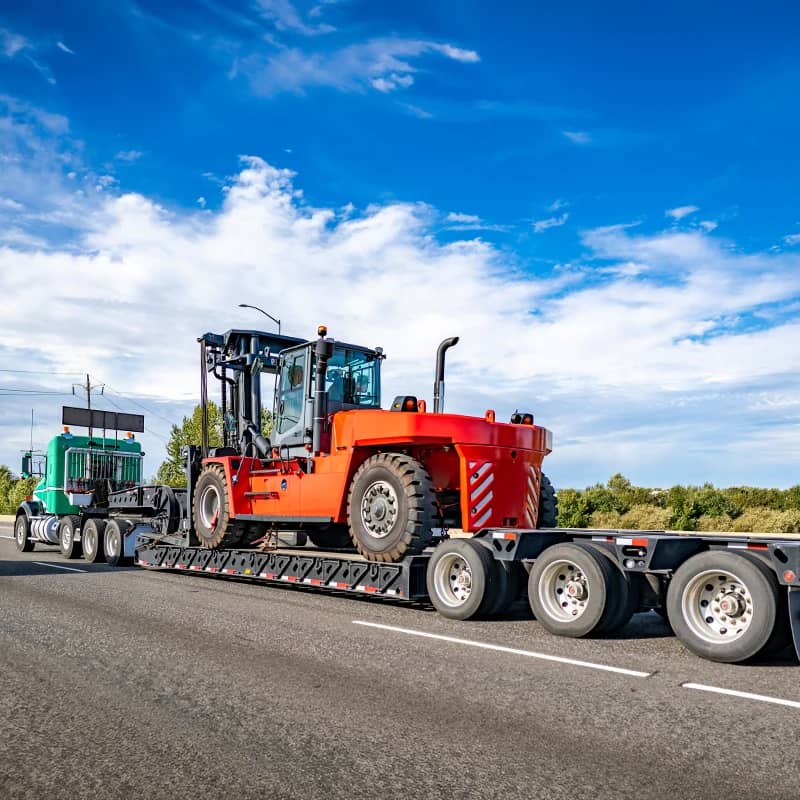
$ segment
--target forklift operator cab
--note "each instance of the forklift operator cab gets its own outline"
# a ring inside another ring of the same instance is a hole
[[[313,395],[316,360],[311,344],[282,352],[280,370],[276,388],[275,405],[275,426],[271,442],[277,447],[304,448],[309,438],[313,422]],[[336,341],[333,354],[327,362],[325,386],[328,397],[327,406],[328,415],[344,410],[363,408],[380,408],[380,362],[383,356],[380,351],[365,350]]]

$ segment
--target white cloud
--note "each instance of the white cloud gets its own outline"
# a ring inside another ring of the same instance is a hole
[[[299,194],[293,174],[251,157],[226,185],[220,206],[187,212],[167,209],[145,196],[110,188],[100,194],[65,192],[59,180],[50,203],[63,220],[74,220],[75,236],[68,245],[31,241],[44,233],[19,229],[25,239],[0,245],[0,294],[9,299],[0,318],[0,360],[33,362],[65,371],[85,372],[132,393],[161,394],[172,418],[189,410],[197,384],[197,333],[253,324],[237,303],[254,302],[282,319],[285,332],[309,337],[322,321],[336,338],[386,346],[385,396],[409,392],[428,397],[435,345],[445,336],[459,334],[463,340],[449,357],[447,410],[481,415],[490,406],[504,419],[515,408],[530,408],[555,434],[555,450],[546,467],[558,485],[585,484],[621,470],[637,481],[664,484],[693,481],[790,483],[800,437],[800,359],[800,322],[786,311],[800,298],[800,255],[744,253],[698,230],[643,234],[624,224],[583,232],[580,264],[530,273],[517,255],[474,238],[441,243],[434,234],[441,223],[476,225],[483,220],[460,210],[443,215],[422,204],[393,203],[364,210],[313,207]],[[0,413],[0,462],[15,460],[25,441],[30,404],[3,403]],[[87,286],[114,286],[101,313]],[[161,458],[161,441],[146,439],[151,474]],[[56,402],[37,406],[37,418],[57,419]],[[166,424],[149,416],[148,425],[165,433]],[[740,322],[758,314],[756,328]],[[297,275],[303,275],[303,293],[296,293]],[[48,304],[41,304],[41,286],[47,286]]]
[[[567,139],[576,144],[582,145],[591,143],[592,140],[590,134],[580,131],[571,131],[565,130],[561,132]]]
[[[269,55],[255,54],[239,59],[234,74],[242,73],[247,77],[256,93],[269,96],[283,91],[300,92],[312,87],[327,87],[347,91],[363,91],[368,87],[387,92],[410,86],[418,69],[413,61],[434,54],[464,63],[473,63],[479,60],[478,54],[446,44],[423,40],[395,38],[379,38],[327,52],[309,52],[293,47],[284,47]]]
[[[56,45],[58,49],[68,54],[75,55],[75,52],[70,48],[62,41],[57,41]]]
[[[416,105],[405,103],[400,103],[401,107],[405,108],[412,115],[425,120],[433,118],[434,115],[430,112]]]
[[[567,212],[560,215],[532,222],[535,233],[541,233],[550,228],[562,226],[568,221],[569,215]]]
[[[196,201],[196,202],[201,208],[205,208],[207,204],[206,198],[202,196],[199,196]]]
[[[125,162],[133,162],[138,160],[144,155],[141,151],[133,149],[119,152],[113,157],[117,160]]]
[[[509,226],[490,223],[483,220],[480,216],[476,215],[459,212],[449,212],[444,218],[446,230],[457,231],[482,231],[505,232],[509,230]]]
[[[800,244],[800,234],[791,234],[784,237],[784,242],[788,245],[792,246]]]
[[[693,214],[700,210],[700,208],[694,205],[686,205],[666,210],[665,215],[677,220],[681,220],[685,217]]]
[[[564,200],[559,198],[552,202],[547,208],[548,211],[553,212],[559,211],[560,209],[568,207],[569,203]]]
[[[273,22],[278,31],[289,31],[308,36],[329,33],[335,31],[335,27],[323,23],[310,25],[303,20],[301,15],[293,4],[288,0],[256,0],[255,6],[265,18]],[[315,17],[320,16],[322,8],[317,5],[308,16]]]
[[[18,53],[31,48],[30,42],[23,36],[14,32],[4,28],[0,28],[0,51],[6,58],[13,59]]]
[[[704,220],[699,223],[701,228],[707,232],[710,232],[714,230],[718,227],[718,222],[710,220]]]

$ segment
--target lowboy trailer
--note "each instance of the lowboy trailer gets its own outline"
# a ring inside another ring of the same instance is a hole
[[[148,569],[183,571],[408,601],[428,601],[445,617],[461,620],[499,615],[525,594],[537,620],[551,633],[576,638],[611,634],[623,628],[635,612],[654,610],[666,617],[679,639],[692,653],[719,662],[739,662],[780,652],[792,642],[800,659],[800,544],[799,540],[654,531],[618,531],[579,529],[485,529],[470,538],[447,538],[421,552],[392,563],[368,561],[358,554],[304,547],[280,547],[270,550],[209,549],[190,545],[188,535],[161,537],[144,527],[137,540],[136,563]]]

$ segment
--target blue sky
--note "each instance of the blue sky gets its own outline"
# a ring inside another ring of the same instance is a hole
[[[157,467],[168,419],[185,412],[196,390],[194,335],[203,330],[256,323],[237,308],[238,301],[264,305],[298,336],[325,318],[335,336],[388,346],[387,385],[429,394],[432,353],[440,337],[460,332],[448,398],[454,410],[472,413],[531,405],[557,438],[550,471],[557,485],[584,485],[621,470],[634,480],[661,485],[681,480],[791,485],[798,442],[798,324],[800,233],[798,135],[800,131],[800,12],[790,4],[716,4],[402,2],[398,3],[189,0],[173,3],[144,1],[122,3],[4,3],[0,11],[0,288],[15,308],[0,321],[0,368],[92,374],[154,410],[151,468]],[[32,404],[11,389],[61,391],[71,376],[0,373],[0,462],[15,464]],[[53,416],[61,397],[39,395],[40,417]]]

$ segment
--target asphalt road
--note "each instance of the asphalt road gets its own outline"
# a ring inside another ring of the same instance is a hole
[[[38,546],[32,554],[19,554],[10,539],[0,539],[0,798],[144,798],[547,798],[798,798],[800,671],[792,658],[748,666],[715,665],[688,654],[654,613],[637,615],[620,638],[575,641],[551,637],[521,609],[507,619],[462,623],[445,620],[427,608],[200,576],[121,569],[63,560],[56,550]],[[685,687],[688,683],[762,695],[797,705],[784,705]]]

